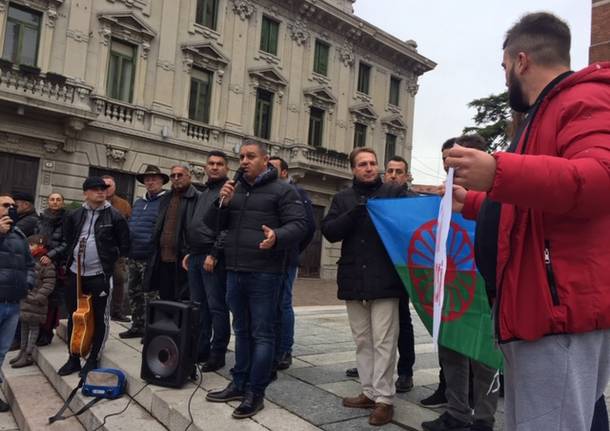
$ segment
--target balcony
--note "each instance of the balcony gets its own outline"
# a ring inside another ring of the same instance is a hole
[[[63,115],[85,119],[92,119],[94,115],[91,110],[89,99],[91,88],[83,84],[71,81],[64,77],[53,73],[41,74],[39,69],[22,65],[18,67],[2,59],[0,63],[0,100],[11,102],[22,106],[36,108],[57,113]]]
[[[283,151],[276,147],[276,152],[281,153],[286,159],[291,167],[298,168],[305,171],[314,171],[326,175],[343,179],[347,179],[351,178],[351,173],[349,169],[349,162],[348,155],[337,151],[300,145],[301,146],[286,147]]]
[[[99,120],[111,123],[117,123],[129,127],[135,125],[136,121],[141,122],[144,120],[145,114],[145,110],[140,107],[124,102],[92,94],[91,99],[95,107],[95,111]]]

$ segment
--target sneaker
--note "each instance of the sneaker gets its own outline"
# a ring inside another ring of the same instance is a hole
[[[403,375],[399,375],[395,385],[396,387],[396,392],[401,393],[405,393],[410,391],[414,388],[413,380],[412,376]]]
[[[32,354],[25,354],[20,356],[19,360],[12,364],[11,367],[17,369],[17,368],[21,368],[33,365],[34,361],[31,355]]]
[[[292,359],[291,352],[285,352],[281,354],[277,367],[278,370],[283,370],[287,369],[291,366],[292,362]]]
[[[247,392],[243,400],[239,406],[232,412],[232,417],[236,419],[242,419],[249,418],[253,416],[257,413],[264,408],[264,397],[261,395],[256,395],[251,392]]]
[[[131,327],[127,330],[119,333],[119,337],[122,339],[140,338],[144,336],[144,329],[140,329],[132,327]]]
[[[420,401],[420,404],[425,407],[432,408],[436,408],[444,406],[447,404],[447,399],[443,390],[439,387],[432,395]]]
[[[436,420],[424,422],[421,424],[423,429],[427,431],[470,431],[470,423],[460,421],[452,416],[447,412],[445,412],[438,418]]]
[[[10,408],[9,404],[4,401],[0,399],[0,412],[7,412],[11,409]]]
[[[88,359],[87,360],[82,370],[78,373],[81,378],[85,378],[89,371],[91,371],[97,368],[98,368],[98,360]]]
[[[354,378],[358,378],[359,376],[358,369],[356,368],[350,368],[345,371],[346,376],[349,377]]]
[[[244,399],[244,391],[238,389],[236,385],[232,382],[230,382],[225,389],[216,391],[209,392],[206,396],[206,400],[212,402],[226,402],[230,401],[239,400],[240,401]]]
[[[65,376],[81,371],[80,357],[74,356],[71,355],[68,360],[58,371],[58,375]]]

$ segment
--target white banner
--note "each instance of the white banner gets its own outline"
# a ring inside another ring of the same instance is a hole
[[[434,263],[434,285],[433,308],[433,342],[436,348],[438,347],[438,340],[442,318],[442,313],[444,301],[444,282],[447,265],[447,240],[450,226],[452,211],[452,196],[454,169],[450,167],[445,184],[445,193],[441,201],[437,222],[436,241]]]

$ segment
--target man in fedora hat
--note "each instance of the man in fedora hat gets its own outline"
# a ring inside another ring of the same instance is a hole
[[[154,230],[160,206],[160,198],[167,192],[163,189],[163,185],[169,182],[169,176],[163,173],[157,166],[147,165],[143,173],[136,175],[137,181],[145,185],[146,191],[143,197],[137,199],[133,207],[132,215],[129,221],[130,235],[132,242],[128,264],[128,295],[130,304],[132,325],[129,329],[118,334],[122,338],[137,338],[143,336],[145,325],[145,311],[147,301],[151,299],[151,295],[143,290],[143,279],[147,262],[154,250]]]

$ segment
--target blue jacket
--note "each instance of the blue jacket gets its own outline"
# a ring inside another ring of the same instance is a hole
[[[161,197],[167,192],[164,190],[151,198],[147,192],[144,197],[137,199],[133,207],[131,217],[129,220],[129,224],[131,243],[129,258],[140,260],[148,259],[153,253],[155,248],[154,237],[155,226],[159,212]]]
[[[15,227],[6,234],[0,234],[0,301],[18,302],[27,295],[27,291],[33,288],[35,283],[35,262],[31,255],[28,243],[25,236],[19,229]]]

